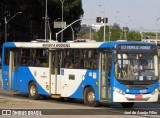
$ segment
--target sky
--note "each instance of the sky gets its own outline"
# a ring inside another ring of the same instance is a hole
[[[104,16],[108,18],[108,21],[107,25],[114,25],[112,24],[117,23],[122,27],[128,27],[133,30],[154,31],[160,30],[160,0],[82,0],[82,3],[84,12],[83,19],[85,19],[81,22],[89,25],[94,24],[99,24],[97,23],[96,22],[96,17],[104,17]],[[158,20],[156,19],[159,18]]]

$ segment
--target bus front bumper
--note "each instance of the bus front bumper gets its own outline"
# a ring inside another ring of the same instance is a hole
[[[160,92],[156,91],[154,93],[154,94],[149,93],[151,94],[122,94],[116,91],[114,91],[113,94],[113,102],[157,102],[158,100],[158,93]]]

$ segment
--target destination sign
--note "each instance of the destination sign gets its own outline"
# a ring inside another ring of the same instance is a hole
[[[146,51],[144,52],[149,51],[156,51],[156,46],[152,45],[118,45],[117,49],[119,50],[117,51]]]
[[[123,45],[118,47],[120,47],[120,50],[151,50],[151,46],[133,46]]]
[[[42,47],[49,48],[69,48],[70,46],[70,44],[42,44]]]

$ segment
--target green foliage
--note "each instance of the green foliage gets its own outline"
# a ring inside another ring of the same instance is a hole
[[[141,40],[141,36],[139,32],[133,31],[129,31],[131,32],[128,32],[127,36],[127,40],[130,41],[140,41]]]
[[[46,0],[1,0],[0,3],[0,13],[1,17],[0,21],[2,25],[0,28],[0,32],[3,36],[4,38],[4,18],[6,15],[7,19],[9,19],[16,13],[20,11],[24,13],[18,15],[8,23],[8,41],[14,41],[12,40],[19,41],[29,41],[33,40],[37,38],[44,38],[44,21],[43,17],[45,16],[45,4]],[[83,13],[82,5],[82,1],[80,0],[65,0],[63,5],[64,7],[64,22],[65,20],[67,25],[76,20],[82,17]],[[62,18],[62,5],[60,1],[61,0],[48,0],[48,15],[50,22],[51,23],[58,18]],[[64,41],[67,40],[72,39],[72,35],[71,31],[72,31],[69,27],[64,33]],[[78,33],[77,27],[81,26],[79,21],[72,26],[76,34],[77,31]],[[52,24],[51,28],[53,36],[51,37],[55,37],[55,33],[60,31],[62,29],[54,29]],[[62,19],[58,20],[61,21],[61,20]]]
[[[156,33],[152,32],[144,32],[143,35],[146,36],[156,36]]]
[[[84,30],[80,30],[78,34],[79,38],[84,38],[82,37],[88,33]]]
[[[122,31],[122,27],[121,29],[118,24],[114,24],[113,26],[106,26],[106,32],[105,32],[106,34],[105,41],[110,41],[108,40],[112,41],[121,40],[136,41],[139,41],[141,38],[141,36],[139,32],[131,31],[130,32],[128,27],[124,27]],[[104,33],[104,26],[102,26],[98,32],[94,33],[93,37],[94,37],[95,40],[99,41],[103,41]]]

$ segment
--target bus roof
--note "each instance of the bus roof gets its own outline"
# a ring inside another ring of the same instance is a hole
[[[134,42],[128,41],[120,42],[114,41],[116,42],[74,42],[70,43],[66,42],[55,42],[57,43],[53,42],[7,42],[3,44],[3,47],[24,48],[48,48],[53,49],[58,48],[62,49],[60,48],[115,48],[116,45],[127,44],[133,44],[138,45],[136,44],[141,45],[141,44],[146,45],[157,45],[152,43],[146,42]]]

